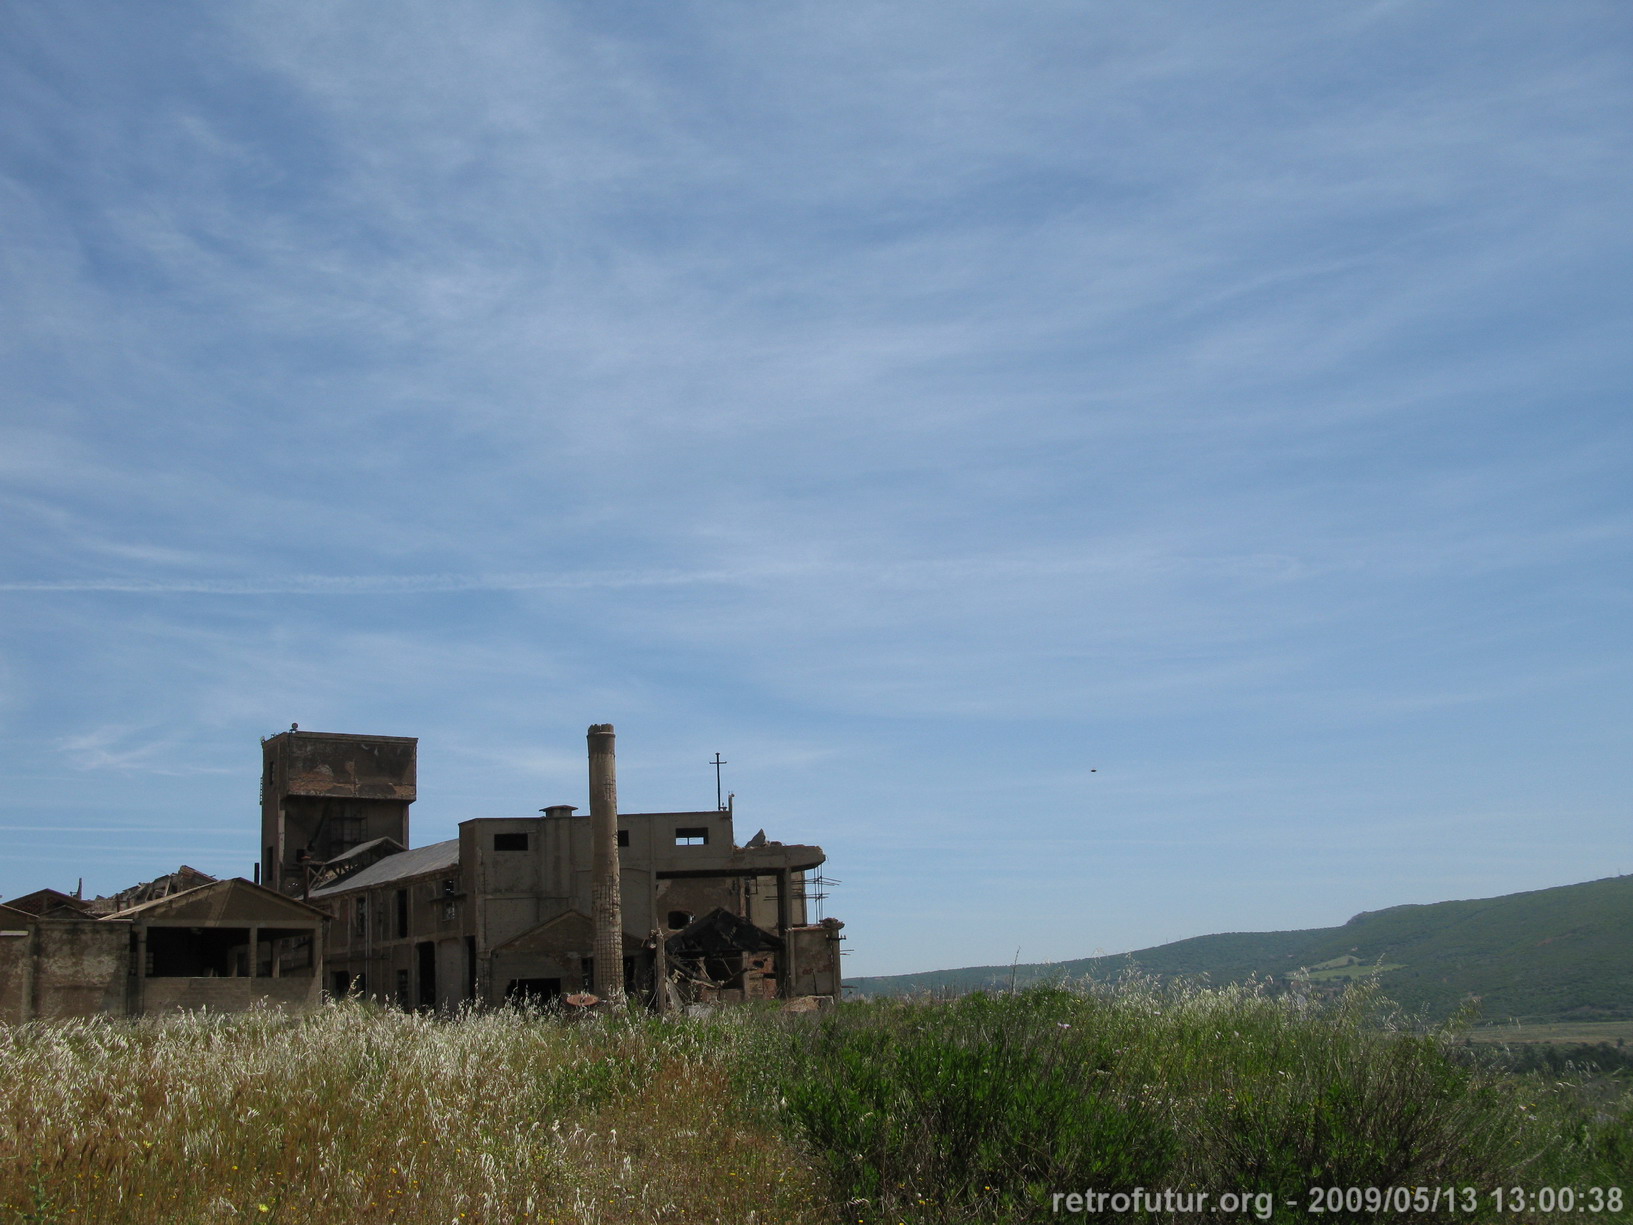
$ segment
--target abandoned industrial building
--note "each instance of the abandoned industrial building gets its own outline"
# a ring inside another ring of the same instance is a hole
[[[107,1013],[132,1015],[179,1007],[311,1006],[327,995],[361,995],[412,1008],[625,999],[655,1009],[760,999],[829,1001],[840,994],[840,921],[809,917],[810,875],[825,862],[821,847],[770,842],[762,831],[738,846],[731,803],[712,811],[618,813],[610,725],[595,725],[589,732],[590,814],[566,803],[545,807],[537,816],[469,819],[447,841],[412,847],[409,810],[417,797],[417,739],[315,732],[292,729],[262,741],[260,861],[253,880],[217,880],[189,867],[107,898],[85,899],[48,889],[0,903],[0,1021]]]

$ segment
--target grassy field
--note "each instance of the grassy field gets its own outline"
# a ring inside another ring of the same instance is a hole
[[[1606,1022],[1566,1022],[1478,1026],[1470,1030],[1469,1036],[1477,1041],[1517,1044],[1524,1043],[1588,1044],[1625,1042],[1633,1045],[1633,1021],[1610,1021]]]
[[[1478,1197],[1464,1221],[1557,1219],[1497,1211],[1488,1194],[1497,1187],[1618,1186],[1633,1200],[1633,1099],[1619,1079],[1508,1074],[1469,1053],[1460,1033],[1407,1026],[1362,988],[1336,1007],[1315,1009],[1237,989],[1197,992],[1132,982],[1084,991],[1045,989],[942,1003],[874,1001],[813,1018],[740,1008],[702,1019],[601,1018],[575,1024],[532,1012],[492,1012],[442,1020],[346,1002],[301,1017],[267,1013],[0,1027],[0,1222],[184,1225],[232,1221],[444,1223],[801,1222],[1226,1221],[1305,1218],[1309,1187],[1470,1186]],[[1054,1210],[1058,1193],[1131,1191],[1136,1185],[1212,1197],[1187,1215]],[[1365,1210],[1322,1214],[1325,1221],[1381,1220]],[[1256,1197],[1225,1208],[1224,1193]],[[1595,1220],[1633,1220],[1627,1209]]]

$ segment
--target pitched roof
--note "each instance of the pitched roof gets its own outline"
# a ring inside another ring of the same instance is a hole
[[[715,908],[666,940],[666,949],[673,957],[692,958],[728,952],[757,952],[781,949],[784,942],[776,936],[758,927],[749,921],[722,908]]]
[[[459,860],[459,845],[458,838],[390,855],[340,881],[312,891],[310,896],[315,899],[382,884],[418,875],[457,867]]]
[[[183,917],[222,922],[273,919],[281,912],[303,918],[316,917],[329,918],[324,912],[298,899],[286,896],[242,878],[230,878],[201,885],[133,906],[106,917],[113,919]]]
[[[90,912],[90,905],[81,899],[47,887],[25,895],[9,899],[6,903],[7,908],[42,917],[95,918]]]

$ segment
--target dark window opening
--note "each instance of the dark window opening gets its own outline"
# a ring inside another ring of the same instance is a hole
[[[562,983],[560,978],[524,978],[510,980],[505,990],[505,999],[508,1004],[537,1007],[548,1004],[562,995]]]
[[[693,915],[689,912],[682,910],[673,910],[668,913],[667,920],[667,927],[672,930],[679,930],[688,926],[693,921]]]
[[[147,959],[146,972],[149,977],[244,977],[249,975],[249,930],[230,928],[168,928],[152,927],[147,932]]]
[[[276,975],[284,977],[311,977],[316,971],[312,936],[306,930],[263,927],[259,931],[257,948],[258,964],[255,973],[261,976]]]
[[[617,832],[617,846],[621,848],[627,848],[630,844],[630,833],[628,829],[619,829]]]
[[[409,1010],[411,1006],[410,993],[410,972],[406,969],[399,969],[396,973],[396,998],[398,1007],[405,1011]]]
[[[352,977],[347,971],[334,971],[331,975],[331,984],[330,993],[332,998],[341,999],[347,996],[352,986]]]
[[[675,845],[705,845],[708,841],[708,827],[680,827],[675,829]]]
[[[457,894],[457,881],[453,879],[446,879],[442,881],[442,892],[444,897],[451,897]]]
[[[522,851],[528,850],[528,835],[524,833],[500,833],[493,836],[493,849],[497,852]]]
[[[433,942],[423,942],[417,945],[418,961],[418,1003],[421,1008],[435,1008],[437,1003],[436,967],[435,946]]]
[[[367,902],[365,898],[361,897],[355,899],[353,927],[355,934],[360,937],[365,936],[367,931]]]
[[[396,893],[396,933],[398,938],[406,938],[409,933],[409,895],[407,889],[398,889]]]

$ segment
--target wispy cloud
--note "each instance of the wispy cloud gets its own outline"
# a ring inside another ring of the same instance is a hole
[[[1322,878],[1320,838],[1248,838],[1256,813],[1325,812],[1352,847],[1376,834],[1452,881],[1464,871],[1432,830],[1508,793],[1530,794],[1526,757],[1555,761],[1585,841],[1621,786],[1602,738],[1628,718],[1593,678],[1623,675],[1632,518],[1627,495],[1627,204],[1633,196],[1626,25],[1608,9],[1489,5],[1478,23],[1438,8],[1373,2],[1320,13],[1107,7],[799,3],[719,15],[671,6],[630,24],[615,9],[545,2],[470,19],[420,0],[379,15],[306,3],[160,14],[96,0],[0,15],[0,206],[5,210],[6,420],[0,427],[0,701],[10,819],[50,808],[105,827],[135,804],[196,811],[201,832],[253,802],[254,736],[289,723],[423,735],[426,829],[470,811],[529,811],[579,785],[574,742],[592,718],[628,726],[631,795],[648,808],[714,789],[699,759],[724,749],[747,795],[893,879],[912,880],[912,846],[1023,791],[1043,837],[1080,838],[1088,752],[1139,785],[1095,788],[1094,831],[1209,819],[1205,856],[1160,831],[1162,867],[1036,920],[1061,931],[1104,910],[1217,918],[1230,872]],[[909,911],[934,916],[956,878],[895,891]],[[1362,754],[1398,763],[1384,782],[1345,773]],[[860,896],[851,920],[861,948],[877,903]],[[1217,831],[1257,849],[1222,865]]]

